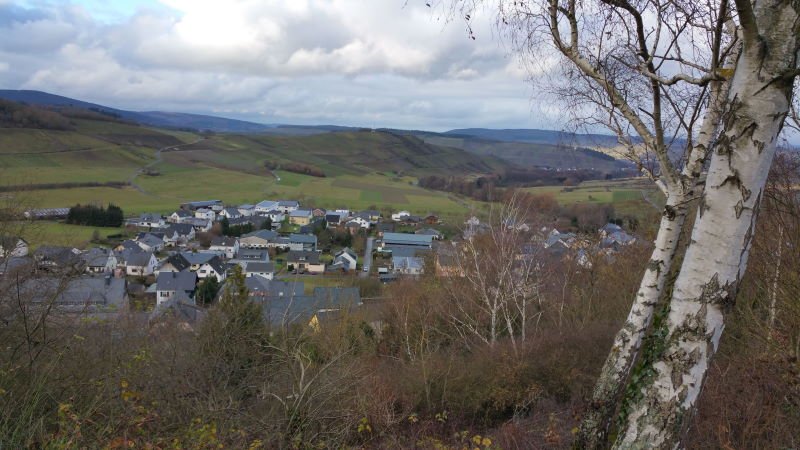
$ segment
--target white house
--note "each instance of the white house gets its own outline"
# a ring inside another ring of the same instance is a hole
[[[224,281],[226,277],[226,273],[224,265],[221,260],[217,257],[210,260],[199,267],[196,273],[197,273],[198,278],[203,279],[207,278],[212,277],[216,278],[218,282]]]
[[[412,216],[410,212],[404,210],[393,214],[392,213],[391,217],[393,221],[400,221],[404,220],[410,216]]]
[[[238,210],[242,217],[250,217],[256,214],[256,205],[248,204],[244,204],[237,207]]]
[[[270,262],[262,262],[244,261],[239,263],[246,277],[261,276],[271,281],[274,277],[274,263]]]
[[[165,243],[163,239],[155,235],[149,233],[136,240],[137,245],[143,250],[147,252],[160,252],[164,247]]]
[[[190,296],[194,293],[197,279],[196,274],[191,272],[161,272],[156,279],[156,292],[157,306],[169,300],[175,296],[180,292]]]
[[[118,262],[124,264],[126,270],[126,274],[132,276],[147,276],[153,274],[158,264],[157,260],[152,252],[136,251],[127,251],[122,253],[124,255],[121,262],[118,258]]]
[[[348,223],[354,222],[359,224],[358,225],[362,228],[367,229],[371,226],[371,222],[367,219],[363,217],[356,216],[351,219]]]
[[[81,257],[85,263],[87,272],[92,273],[107,273],[112,272],[117,265],[117,259],[113,252],[102,248],[93,248],[83,253]]]
[[[260,216],[267,217],[270,219],[272,223],[276,223],[283,222],[286,218],[287,215],[282,212],[282,211],[277,209],[273,209],[263,213],[259,213]]]
[[[219,236],[212,239],[209,250],[224,253],[226,259],[233,259],[238,254],[240,246],[238,238],[232,237],[223,237]]]
[[[141,227],[154,228],[161,228],[165,227],[165,220],[161,215],[152,213],[143,213],[138,220],[137,225]]]
[[[222,210],[219,214],[220,217],[224,217],[230,219],[234,219],[238,218],[243,217],[243,215],[238,208],[232,207],[227,207]]]
[[[292,200],[282,200],[278,202],[278,208],[276,209],[280,209],[284,214],[288,214],[299,209],[300,205],[299,202]]]
[[[24,239],[17,237],[12,237],[0,237],[0,258],[20,257],[27,256],[29,252],[29,244]]]
[[[254,209],[256,213],[265,213],[279,208],[279,203],[275,201],[268,200],[264,200],[256,204]]]
[[[344,270],[352,271],[356,270],[357,266],[357,255],[349,248],[345,248],[335,254],[334,260],[334,264],[341,263]]]
[[[213,221],[216,217],[216,213],[213,210],[205,208],[201,208],[196,210],[194,216],[199,219],[209,220]]]
[[[179,209],[171,214],[168,218],[168,221],[172,223],[183,223],[187,219],[193,217],[191,212],[183,209]]]

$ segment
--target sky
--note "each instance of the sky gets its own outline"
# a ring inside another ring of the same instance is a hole
[[[443,10],[426,6],[424,0],[0,0],[0,88],[40,90],[121,109],[174,111],[216,115],[264,123],[323,124],[432,130],[437,131],[467,127],[560,129],[558,112],[544,101],[538,102],[527,73],[492,28],[493,16],[481,10],[471,19],[475,40],[469,37],[463,19],[450,19]]]

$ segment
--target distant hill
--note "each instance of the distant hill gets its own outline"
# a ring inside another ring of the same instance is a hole
[[[456,137],[470,137],[503,142],[521,142],[562,146],[594,147],[598,146],[609,147],[617,146],[618,142],[615,136],[599,134],[580,134],[549,130],[533,129],[498,129],[469,128],[451,130],[441,134]]]
[[[0,98],[33,105],[41,105],[61,107],[75,107],[100,112],[145,125],[176,129],[208,130],[218,132],[234,132],[245,133],[266,131],[276,126],[212,116],[193,114],[156,111],[138,112],[118,109],[40,91],[26,90],[0,90]]]

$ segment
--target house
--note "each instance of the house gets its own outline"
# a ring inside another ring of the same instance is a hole
[[[303,273],[323,273],[325,270],[325,263],[320,261],[320,254],[315,251],[299,251],[293,250],[288,253],[286,259],[288,271],[295,271]]]
[[[336,227],[342,224],[350,215],[347,213],[337,211],[335,212],[330,212],[326,213],[325,218],[328,227]]]
[[[188,271],[191,267],[191,263],[179,253],[167,258],[162,265],[158,269],[158,273],[165,272],[177,272]]]
[[[550,249],[551,251],[555,251],[572,248],[577,243],[577,236],[573,233],[561,233],[554,229],[549,235],[543,246],[546,249]]]
[[[212,220],[208,219],[204,219],[195,217],[186,219],[184,223],[191,225],[197,232],[205,232],[209,231],[212,227]]]
[[[320,208],[315,208],[312,210],[312,214],[314,218],[325,218],[327,214],[327,210]]]
[[[279,209],[279,203],[275,201],[265,200],[256,204],[254,209],[256,214],[269,212],[270,211]]]
[[[394,221],[402,221],[409,217],[411,213],[407,211],[399,211],[401,212],[393,213],[390,218]]]
[[[353,222],[358,223],[360,227],[364,229],[368,229],[371,225],[372,223],[370,220],[368,215],[359,215],[361,214],[354,216],[348,223],[348,225]]]
[[[149,316],[148,320],[151,324],[163,320],[172,320],[176,321],[182,329],[193,329],[194,325],[204,319],[206,315],[206,310],[196,304],[195,300],[179,290],[174,296],[169,299],[158,304]]]
[[[288,248],[291,250],[298,250],[317,251],[317,244],[318,240],[316,235],[310,234],[296,234],[292,233],[294,234],[290,234],[288,241]]]
[[[128,311],[128,298],[125,279],[115,278],[108,274],[104,276],[96,276],[86,275],[69,280],[66,284],[59,276],[54,278],[46,277],[29,279],[20,287],[32,301],[32,305],[41,304],[47,307],[53,307],[63,313],[106,319],[112,319]]]
[[[357,264],[358,258],[356,254],[349,248],[344,248],[335,254],[334,259],[334,264],[338,264],[341,263],[343,270],[349,271],[353,271],[357,269]]]
[[[190,211],[183,209],[179,209],[171,214],[167,219],[171,223],[183,223],[183,221],[189,218],[194,217]]]
[[[116,251],[122,251],[126,250],[141,251],[141,247],[133,240],[126,239],[119,244],[113,249]]]
[[[51,246],[40,246],[33,254],[37,267],[41,269],[50,270],[60,269],[61,270],[73,270],[77,272],[84,272],[83,261],[80,257],[82,252],[77,249],[69,247]]]
[[[209,262],[214,258],[219,258],[219,255],[217,253],[209,251],[200,251],[198,252],[181,252],[180,255],[190,264],[189,269],[191,271],[195,271],[199,270],[201,266]]]
[[[433,214],[430,214],[426,216],[421,220],[426,224],[431,225],[439,224],[439,218],[437,215]]]
[[[143,250],[147,252],[160,252],[164,247],[165,243],[163,239],[153,234],[148,233],[143,236],[135,241],[138,246]]]
[[[27,257],[12,257],[4,259],[0,258],[0,276],[9,274],[28,274],[35,271],[35,262],[32,258],[25,256]]]
[[[376,229],[378,237],[383,237],[384,234],[388,232],[390,233],[395,232],[396,226],[395,222],[382,222],[377,224]]]
[[[195,291],[197,280],[196,274],[191,272],[161,272],[156,279],[156,294],[157,306],[174,297],[178,292],[182,293],[191,298]]]
[[[456,243],[452,242],[444,242],[437,245],[435,251],[434,262],[437,275],[445,277],[464,276],[465,274],[463,269],[460,264],[458,255],[459,249]]]
[[[288,282],[273,280],[260,276],[247,277],[245,282],[249,292],[249,296],[255,300],[262,301],[273,298],[285,298],[290,299],[294,297],[303,295],[305,286],[303,282]]]
[[[173,223],[164,230],[164,241],[165,245],[169,246],[184,245],[195,238],[196,234],[194,226],[188,223]]]
[[[147,276],[153,274],[158,264],[158,261],[152,252],[143,251],[139,249],[140,250],[124,250],[116,254],[118,264],[123,266],[127,275],[132,276]]]
[[[392,269],[394,273],[408,275],[419,275],[423,273],[424,269],[424,259],[416,256],[392,256]]]
[[[269,218],[271,222],[276,224],[282,222],[286,219],[286,214],[278,209],[274,209],[261,213],[257,213],[262,216]]]
[[[139,227],[152,228],[163,228],[166,226],[164,218],[161,215],[153,213],[142,213],[139,218],[137,224]]]
[[[348,221],[344,226],[344,229],[348,231],[351,235],[355,235],[363,229],[361,223],[357,221],[353,220],[350,220],[352,221]]]
[[[364,210],[359,213],[358,216],[364,218],[368,220],[373,224],[378,222],[382,217],[380,211],[374,210]]]
[[[441,240],[443,237],[442,233],[435,229],[431,228],[424,228],[426,229],[422,229],[415,231],[415,234],[420,235],[431,236],[435,240]]]
[[[256,205],[248,204],[238,205],[237,209],[240,214],[240,216],[245,217],[250,217],[256,214]]]
[[[278,237],[278,233],[271,230],[259,230],[254,232],[248,233],[242,236],[239,241],[241,247],[246,248],[265,248],[274,247],[275,242]]]
[[[208,200],[204,201],[196,201],[184,203],[180,205],[180,208],[191,211],[195,211],[202,208],[218,211],[223,207],[223,202],[220,200]]]
[[[84,263],[87,272],[92,273],[111,273],[117,266],[117,259],[113,252],[107,249],[99,248],[93,248],[81,254],[80,256]]]
[[[198,278],[203,279],[211,277],[215,277],[219,283],[225,280],[227,276],[225,266],[219,257],[216,256],[200,266],[196,272]]]
[[[403,246],[413,248],[423,248],[432,249],[432,244],[433,236],[428,235],[424,235],[401,233],[384,233],[382,240],[382,247],[391,246]]]
[[[217,236],[212,239],[209,250],[223,253],[226,259],[231,259],[235,257],[239,250],[239,240],[234,237]]]
[[[601,227],[598,232],[601,238],[606,238],[611,234],[619,232],[623,232],[623,230],[620,226],[613,223],[608,223]]]
[[[216,219],[216,214],[213,210],[205,208],[200,208],[194,211],[194,216],[195,218],[213,221]]]
[[[269,280],[273,280],[275,271],[274,263],[270,262],[250,261],[244,261],[238,263],[242,268],[244,274],[247,278],[259,276]]]
[[[357,288],[322,288],[315,290],[313,295],[304,295],[298,290],[278,296],[272,295],[261,296],[265,321],[274,326],[284,326],[296,323],[308,325],[315,329],[319,328],[322,316],[339,314],[344,311],[359,307],[361,302]]]
[[[299,202],[291,200],[279,200],[277,209],[281,210],[284,214],[288,214],[301,208]]]
[[[5,236],[0,236],[0,258],[23,257],[28,255],[29,251],[29,244],[23,239],[19,237]]]
[[[289,220],[291,224],[300,225],[307,225],[312,221],[313,214],[311,210],[301,209],[297,209],[289,212]]]
[[[617,249],[622,246],[630,245],[636,242],[636,238],[630,235],[624,231],[620,230],[611,233],[601,240],[600,245],[601,248],[610,248]]]
[[[243,215],[237,207],[227,207],[222,209],[219,214],[217,218],[222,217],[232,219],[243,217]]]
[[[265,249],[247,249],[243,248],[238,251],[237,257],[228,262],[233,264],[243,262],[270,262],[269,252]]]

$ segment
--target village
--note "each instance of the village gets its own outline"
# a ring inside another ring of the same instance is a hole
[[[522,238],[507,257],[512,261],[536,258],[538,264],[554,259],[573,258],[580,267],[591,267],[590,252],[610,258],[619,249],[637,242],[637,238],[610,222],[597,231],[597,236],[585,236],[546,227],[535,229],[524,221],[507,219],[498,225],[472,215],[459,225],[445,223],[435,214],[420,216],[403,211],[384,214],[377,210],[358,211],[305,207],[295,200],[266,201],[229,207],[219,200],[185,202],[169,215],[147,213],[125,220],[131,237],[109,246],[97,246],[84,250],[68,247],[43,245],[33,250],[22,237],[3,237],[0,241],[0,275],[24,274],[27,278],[22,290],[36,302],[54,304],[59,310],[82,316],[111,319],[132,311],[146,313],[150,322],[169,315],[191,325],[204,316],[206,308],[219,299],[234,272],[243,278],[250,297],[263,305],[264,319],[273,325],[318,324],[324,314],[326,318],[385,300],[371,290],[368,296],[364,284],[383,285],[401,279],[415,279],[426,274],[441,277],[465,276],[460,256],[465,242],[498,229],[505,233],[518,233]],[[66,217],[68,208],[27,211],[30,219]]]

